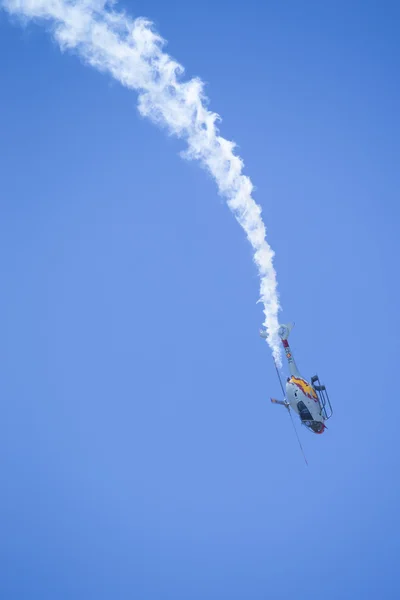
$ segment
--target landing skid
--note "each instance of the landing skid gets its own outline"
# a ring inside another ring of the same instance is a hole
[[[317,394],[321,412],[325,420],[330,419],[333,413],[332,407],[329,398],[325,385],[321,385],[318,375],[314,375],[311,379],[311,383]]]

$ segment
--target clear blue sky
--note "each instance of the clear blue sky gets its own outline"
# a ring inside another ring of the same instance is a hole
[[[317,372],[327,387],[336,413],[323,437],[299,431],[310,465],[305,467],[286,412],[268,402],[280,393],[268,346],[257,337],[262,315],[258,300],[258,282],[249,244],[204,170],[178,157],[183,146],[137,115],[135,94],[60,51],[42,27],[21,28],[0,14],[0,273],[1,436],[0,597],[5,600],[278,600],[399,599],[399,401],[393,386],[399,364],[399,49],[399,3],[387,1],[267,1],[189,3],[138,0],[124,5],[133,16],[148,16],[168,42],[168,51],[193,74],[206,81],[212,109],[222,115],[221,134],[236,141],[262,208],[276,260],[284,321],[296,320],[291,342],[300,369],[307,377]]]

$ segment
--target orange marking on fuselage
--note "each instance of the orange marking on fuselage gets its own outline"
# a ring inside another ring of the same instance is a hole
[[[315,400],[313,401],[318,401],[318,398],[316,393],[313,387],[306,381],[300,378],[299,378],[292,376],[290,380],[290,382],[298,386],[303,393],[309,398]]]

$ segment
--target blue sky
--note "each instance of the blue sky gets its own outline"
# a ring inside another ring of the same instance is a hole
[[[283,321],[296,320],[291,342],[300,369],[307,378],[316,371],[327,386],[335,413],[327,433],[320,437],[299,431],[310,467],[305,467],[286,413],[268,402],[280,392],[268,347],[257,337],[263,314],[258,304],[258,279],[248,242],[204,170],[178,157],[184,146],[137,115],[135,94],[60,51],[43,27],[22,28],[0,13],[1,143],[0,295],[1,423],[0,597],[7,599],[63,599],[220,600],[398,598],[397,557],[399,553],[398,401],[392,390],[398,364],[399,82],[398,4],[394,2],[261,2],[201,4],[153,1],[123,4],[132,16],[148,16],[168,42],[168,52],[184,65],[188,76],[198,75],[206,82],[212,108],[222,116],[221,135],[237,141],[268,229],[268,238],[275,251]]]

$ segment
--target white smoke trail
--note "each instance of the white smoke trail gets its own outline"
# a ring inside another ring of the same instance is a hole
[[[261,216],[261,210],[252,197],[253,186],[249,178],[242,174],[243,162],[234,152],[235,144],[221,137],[216,126],[218,115],[206,109],[207,99],[203,92],[203,83],[197,77],[185,82],[180,79],[184,69],[162,50],[165,41],[154,31],[152,23],[142,18],[133,20],[124,13],[115,11],[110,3],[102,0],[0,0],[6,11],[25,20],[38,20],[50,23],[54,36],[62,49],[75,50],[84,61],[99,70],[110,74],[123,85],[138,92],[139,112],[156,123],[167,128],[169,132],[186,140],[188,145],[184,157],[199,160],[214,177],[221,195],[225,197],[230,208],[245,232],[254,250],[254,258],[260,277],[260,300],[264,306],[265,324],[268,334],[268,341],[277,364],[282,365],[278,333],[278,313],[280,309],[277,291],[276,273],[273,266],[274,253],[266,241],[266,231]]]

